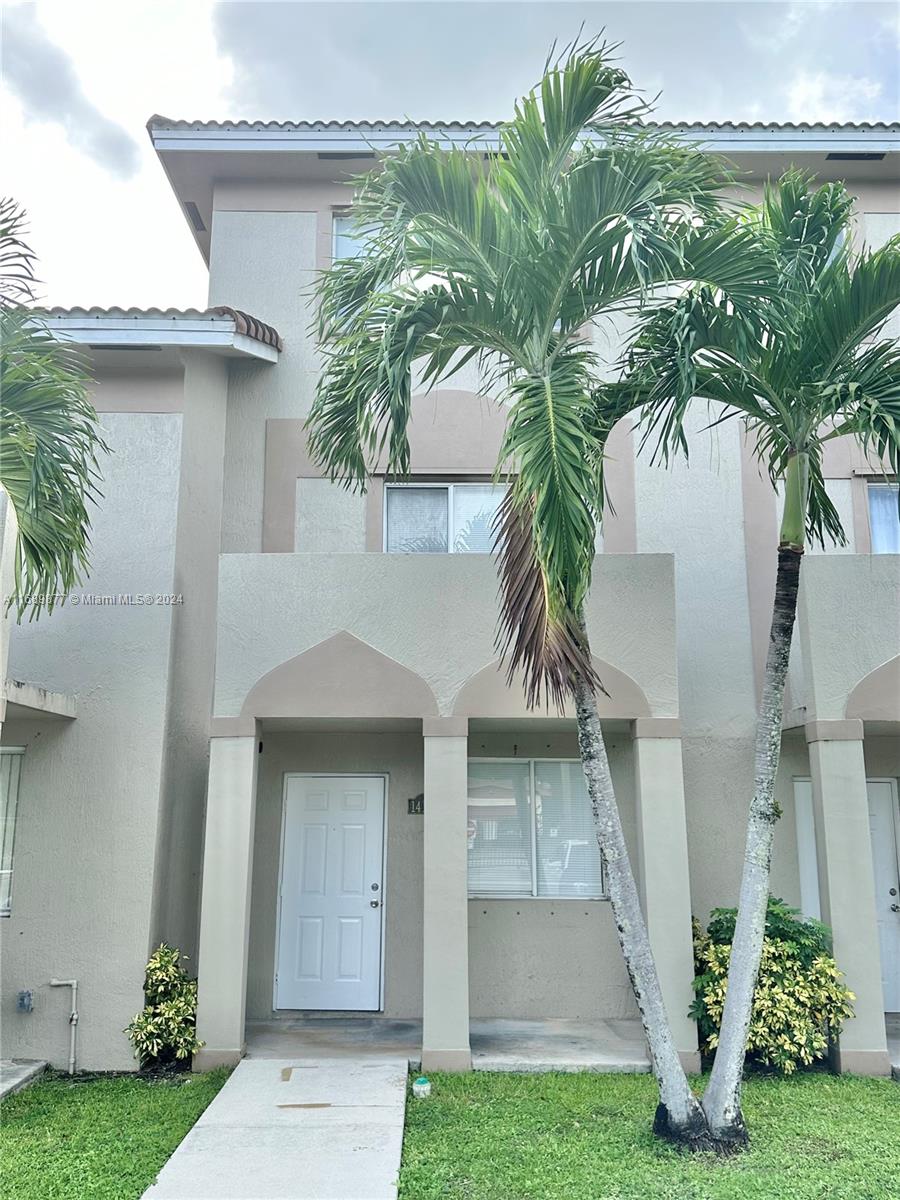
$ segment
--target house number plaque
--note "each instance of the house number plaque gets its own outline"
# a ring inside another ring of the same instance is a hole
[[[420,815],[424,814],[424,794],[420,794],[408,799],[408,813],[411,815]]]

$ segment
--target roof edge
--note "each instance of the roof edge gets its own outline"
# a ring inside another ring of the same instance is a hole
[[[276,357],[283,349],[283,339],[274,327],[243,311],[226,305],[221,305],[202,310],[188,309],[73,307],[36,308],[35,312],[49,328],[66,334],[71,340],[97,346],[102,345],[104,336],[109,339],[105,345],[127,345],[150,339],[171,345],[216,347],[228,344],[240,351],[242,347],[238,339],[245,339],[267,349],[266,358]]]

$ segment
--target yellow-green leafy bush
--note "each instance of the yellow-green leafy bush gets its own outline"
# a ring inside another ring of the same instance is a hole
[[[843,1021],[853,1015],[852,1002],[856,997],[843,985],[843,977],[831,954],[830,929],[818,921],[806,920],[781,900],[770,896],[760,968],[755,991],[747,1045],[748,1056],[756,1062],[788,1074],[825,1056],[830,1038],[839,1034]],[[695,997],[690,1013],[697,1020],[703,1050],[715,1050],[723,1011],[736,909],[715,909],[706,932],[694,921]]]
[[[203,1045],[196,1035],[197,982],[189,978],[181,962],[180,951],[162,943],[151,957],[146,968],[144,987],[146,1004],[125,1030],[135,1049],[135,1054],[143,1067],[152,1064],[167,1064],[188,1058]]]

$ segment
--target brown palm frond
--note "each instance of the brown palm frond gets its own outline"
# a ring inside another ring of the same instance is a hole
[[[607,693],[593,666],[578,615],[564,611],[553,612],[545,575],[536,552],[533,535],[533,501],[525,507],[511,489],[499,507],[494,524],[494,549],[498,559],[500,612],[496,638],[497,647],[507,667],[507,681],[511,684],[518,670],[522,672],[528,709],[552,703],[561,711],[578,678],[585,680],[592,689]]]

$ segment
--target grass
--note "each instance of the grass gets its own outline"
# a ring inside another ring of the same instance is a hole
[[[889,1080],[813,1074],[789,1079],[752,1079],[744,1087],[744,1109],[753,1142],[748,1152],[730,1159],[685,1154],[658,1142],[649,1131],[657,1097],[653,1081],[648,1075],[557,1074],[529,1075],[477,1074],[433,1076],[430,1100],[409,1099],[400,1184],[400,1200],[758,1200],[882,1200],[900,1196],[900,1087]]]
[[[137,1076],[99,1077],[72,1081],[66,1076],[47,1077],[5,1100],[0,1109],[0,1175],[3,1196],[26,1200],[137,1200],[224,1083],[228,1072],[223,1070],[201,1075],[186,1075],[152,1078]]]

